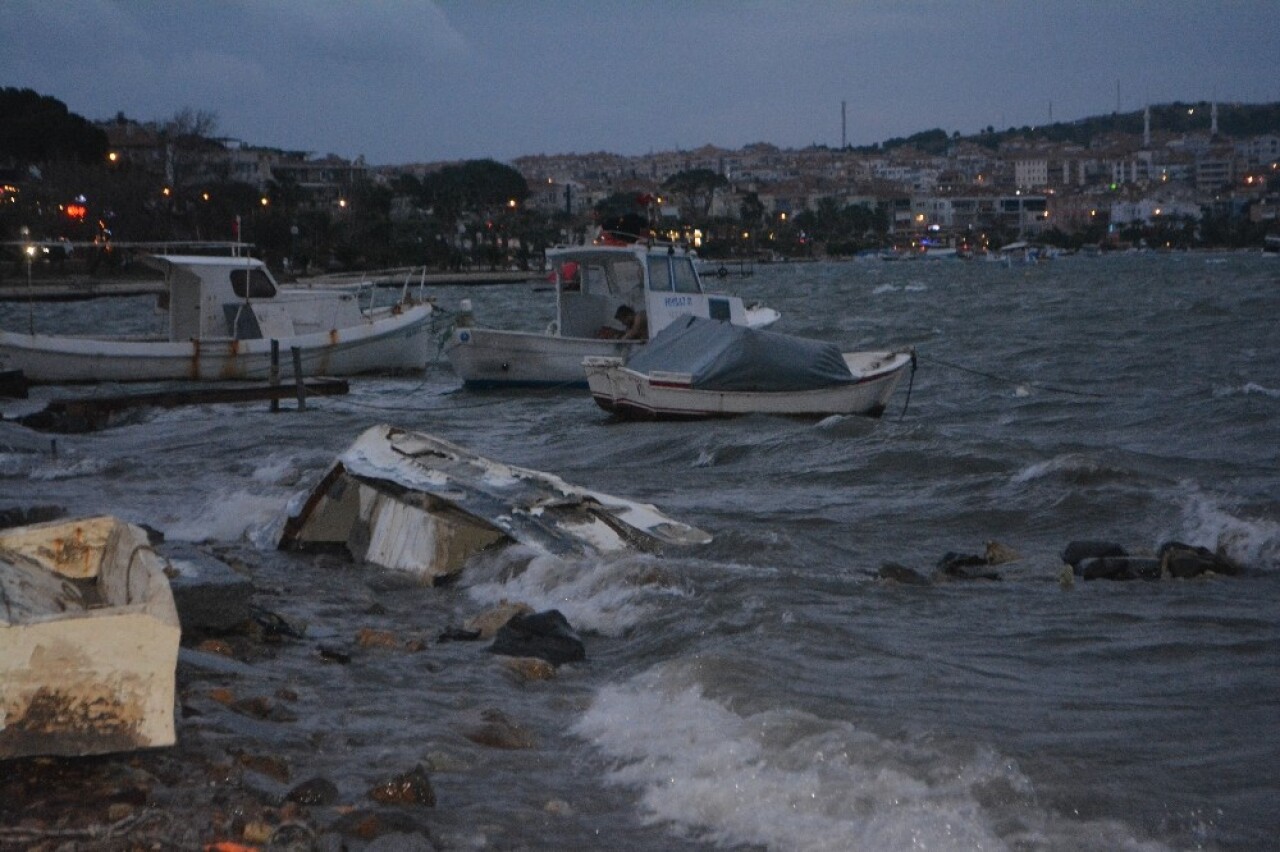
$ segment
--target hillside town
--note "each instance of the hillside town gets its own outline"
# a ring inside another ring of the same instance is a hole
[[[276,267],[313,270],[418,263],[447,267],[531,268],[547,245],[588,240],[604,229],[687,242],[707,257],[746,257],[763,260],[851,257],[978,256],[1010,246],[1041,243],[1062,249],[1100,251],[1137,248],[1256,247],[1276,231],[1280,192],[1280,105],[1177,103],[1035,128],[987,129],[970,137],[937,129],[873,145],[783,149],[761,141],[735,150],[713,146],[629,156],[611,153],[529,154],[505,164],[477,161],[375,165],[356,159],[266,147],[215,135],[216,116],[186,110],[167,122],[141,122],[122,115],[91,124],[105,138],[107,173],[0,160],[0,199],[26,207],[0,207],[4,240],[240,240],[254,243]]]

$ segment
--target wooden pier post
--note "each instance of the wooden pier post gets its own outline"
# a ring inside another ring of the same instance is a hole
[[[270,362],[269,383],[272,388],[278,387],[279,383],[279,363],[280,347],[278,339],[272,339],[270,343]],[[279,400],[278,396],[273,395],[270,402],[270,410],[273,414],[279,412]]]
[[[306,390],[302,372],[301,353],[301,347],[291,347],[293,366],[297,392],[298,410],[305,411],[306,407]]]

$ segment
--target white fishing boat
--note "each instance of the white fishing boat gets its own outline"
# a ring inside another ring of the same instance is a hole
[[[454,370],[467,387],[538,386],[585,386],[584,359],[593,356],[625,357],[643,345],[647,335],[654,335],[679,316],[709,317],[744,326],[764,328],[780,319],[777,311],[763,306],[745,306],[739,297],[705,292],[695,266],[696,254],[676,245],[607,237],[593,245],[553,247],[546,251],[555,293],[554,318],[544,331],[503,330],[478,326],[466,318],[456,326],[444,351]],[[644,316],[647,334],[625,339],[627,329],[618,319],[618,310],[624,306]]]
[[[591,357],[583,363],[593,399],[604,410],[624,419],[663,420],[721,418],[755,413],[810,417],[833,415],[880,416],[901,379],[914,368],[915,360],[912,350],[843,353],[832,344],[691,318],[672,325],[627,363],[617,357]]]
[[[430,351],[432,305],[411,296],[407,282],[397,304],[374,308],[356,292],[281,288],[261,260],[245,257],[178,255],[153,255],[145,261],[164,272],[166,289],[161,302],[167,310],[167,335],[151,337],[64,336],[0,330],[0,369],[20,369],[32,383],[100,381],[214,380],[267,379],[271,374],[274,347],[282,376],[293,376],[294,349],[302,376],[337,376],[363,373],[423,369]]]
[[[0,531],[0,726],[0,759],[32,755],[86,755],[174,744],[175,676],[181,629],[163,558],[154,553],[143,529],[105,516],[39,524]]]

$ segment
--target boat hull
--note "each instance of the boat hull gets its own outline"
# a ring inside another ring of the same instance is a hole
[[[108,381],[221,380],[263,380],[271,376],[271,340],[263,338],[234,340],[230,338],[176,341],[49,336],[0,331],[0,369],[20,369],[32,383]],[[280,376],[292,376],[291,348],[300,349],[302,376],[336,376],[385,371],[418,370],[424,368],[431,350],[430,305],[419,305],[361,325],[279,339]]]
[[[818,417],[832,415],[857,415],[879,417],[897,386],[912,364],[911,353],[891,352],[846,353],[855,382],[811,390],[779,392],[719,391],[693,388],[682,374],[647,374],[628,369],[618,359],[589,359],[584,365],[593,398],[602,409],[624,419],[655,420],[689,420],[732,417],[750,414],[769,414],[804,417]]]
[[[644,342],[606,339],[565,337],[555,335],[473,327],[455,328],[445,353],[454,371],[468,388],[485,389],[508,387],[587,387],[587,378],[583,366],[584,359],[592,357],[616,357],[625,359]],[[781,314],[772,309],[762,308],[749,313],[749,319],[755,323],[752,327],[765,328],[777,321]]]
[[[174,712],[176,667],[181,630],[163,559],[151,549],[145,531],[107,516],[23,527],[0,532],[0,589],[7,604],[0,612],[0,759],[34,755],[86,755],[172,745],[175,741]]]
[[[566,337],[528,332],[520,332],[473,327],[455,328],[445,354],[455,372],[468,388],[521,387],[587,387],[587,378],[582,362],[589,357],[627,357],[640,343],[635,341]]]

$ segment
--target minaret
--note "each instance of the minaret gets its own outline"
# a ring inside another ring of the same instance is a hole
[[[1211,126],[1210,131],[1212,137],[1218,135],[1218,110],[1216,102],[1211,104]]]
[[[1151,145],[1150,128],[1150,120],[1151,116],[1149,104],[1144,108],[1144,122],[1143,145],[1145,149],[1150,149]]]

